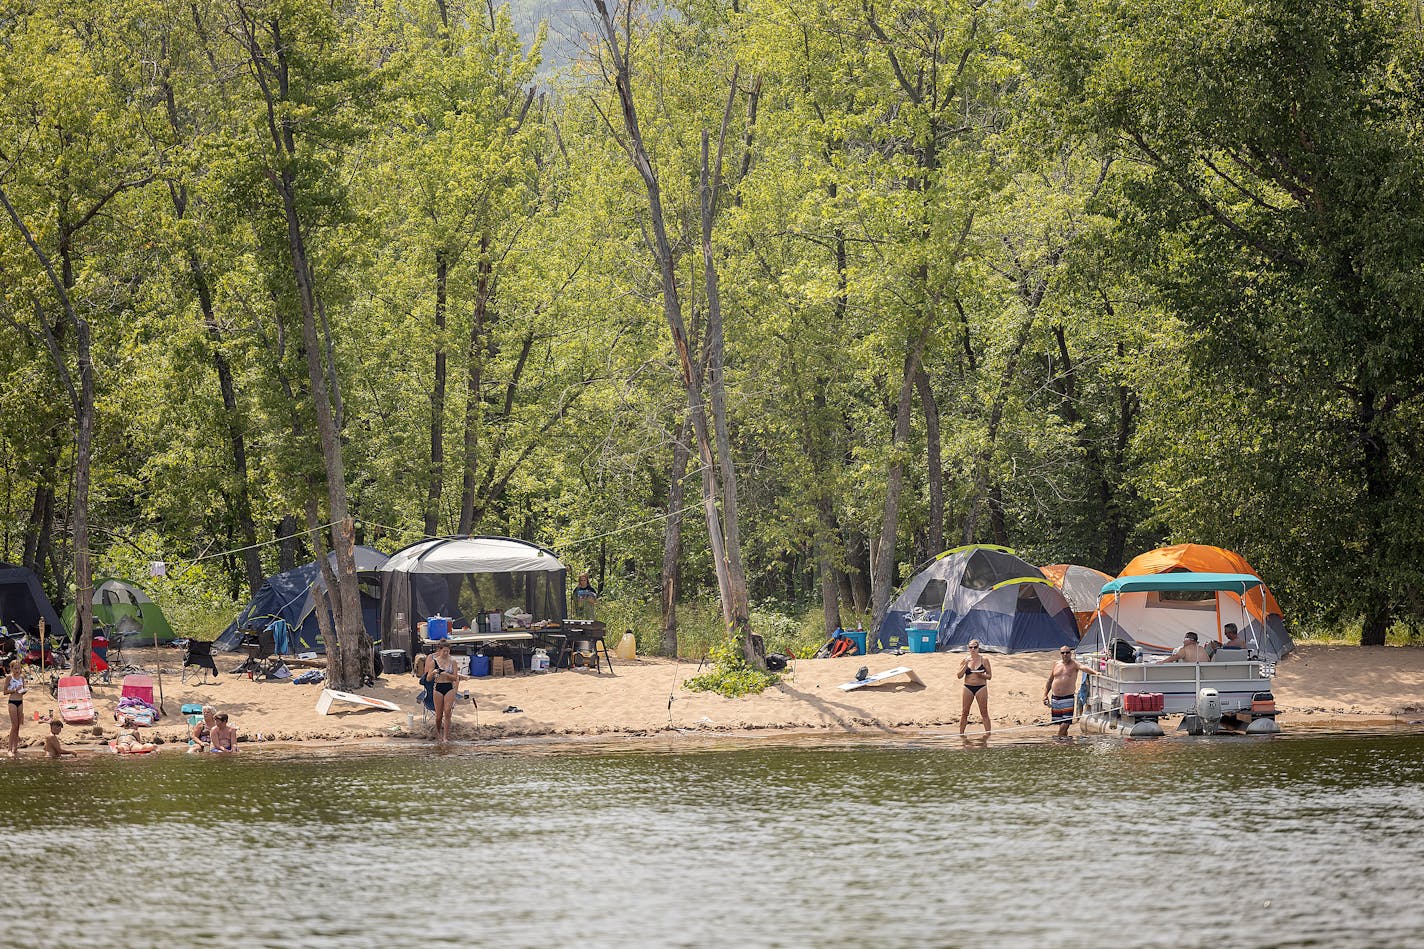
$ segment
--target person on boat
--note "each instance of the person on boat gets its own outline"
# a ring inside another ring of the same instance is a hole
[[[237,730],[229,724],[229,717],[227,713],[217,713],[214,717],[215,721],[210,733],[211,743],[208,750],[217,753],[236,753]]]
[[[426,667],[426,676],[433,680],[433,697],[435,705],[436,735],[438,741],[444,742],[449,740],[454,707],[459,679],[459,668],[452,656],[448,642],[442,642]]]
[[[1225,649],[1234,649],[1243,651],[1247,649],[1247,645],[1240,637],[1236,624],[1228,623],[1223,628],[1223,633],[1224,639],[1218,651]],[[1233,657],[1224,657],[1228,659]]]
[[[1090,673],[1090,668],[1079,663],[1074,656],[1072,648],[1065,646],[1060,648],[1060,657],[1053,665],[1045,685],[1043,703],[1050,707],[1051,723],[1059,726],[1058,737],[1065,738],[1075,717],[1075,680],[1078,673]]]
[[[4,690],[9,714],[10,728],[8,739],[8,749],[12,758],[19,758],[19,741],[20,731],[24,716],[23,711],[23,702],[26,689],[19,659],[13,659],[9,665],[8,674],[5,678]]]
[[[987,685],[992,676],[992,669],[989,661],[980,654],[980,642],[975,638],[968,643],[968,655],[962,660],[956,677],[964,680],[964,686],[961,715],[959,723],[959,733],[964,735],[971,706],[977,702],[985,734],[990,734],[991,728],[988,711],[987,692]]]
[[[44,737],[44,749],[47,757],[56,759],[67,756],[77,756],[77,752],[63,748],[59,737],[63,728],[63,721],[53,720],[50,723],[50,734]]]
[[[1162,661],[1166,663],[1173,662],[1179,662],[1198,663],[1209,662],[1211,657],[1199,643],[1199,638],[1197,632],[1187,631],[1184,636],[1184,644]]]

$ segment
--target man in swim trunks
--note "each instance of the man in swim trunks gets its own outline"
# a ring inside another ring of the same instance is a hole
[[[214,717],[216,722],[210,733],[211,744],[208,750],[218,753],[237,753],[236,740],[237,734],[235,728],[229,725],[227,713],[217,713]]]
[[[1060,657],[1054,664],[1045,684],[1043,703],[1049,707],[1051,712],[1051,724],[1059,725],[1058,738],[1067,737],[1068,731],[1075,717],[1074,685],[1078,673],[1088,673],[1093,670],[1077,661],[1070,646],[1062,646],[1060,650]]]

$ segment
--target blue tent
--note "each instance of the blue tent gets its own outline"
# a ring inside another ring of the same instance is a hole
[[[66,628],[42,588],[38,578],[33,571],[23,567],[0,563],[0,624],[6,625],[11,635],[18,636],[24,633],[33,635],[38,633],[38,620],[44,618],[49,632],[57,635],[65,632]]]
[[[890,634],[902,635],[909,625],[937,629],[939,650],[964,650],[971,639],[979,639],[982,651],[1006,653],[1057,649],[1078,644],[1079,633],[1074,614],[1061,592],[1046,579],[1040,570],[1017,557],[1011,549],[987,545],[973,545],[946,551],[922,567],[908,581],[891,604],[876,639],[883,643]]]
[[[268,578],[236,620],[215,641],[214,650],[231,651],[239,647],[245,631],[261,631],[281,619],[287,626],[293,652],[311,651],[324,652],[315,609],[325,588],[317,561]],[[378,569],[389,558],[373,548],[358,546],[353,549],[360,582],[363,624],[374,641],[380,641],[380,602]],[[332,571],[336,570],[335,553],[328,556]]]

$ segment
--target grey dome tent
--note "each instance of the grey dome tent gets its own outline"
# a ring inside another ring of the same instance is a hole
[[[38,634],[38,620],[44,618],[48,631],[58,634],[65,632],[66,628],[42,588],[38,578],[34,572],[24,567],[0,563],[0,623],[5,625],[11,635]]]
[[[396,552],[382,567],[381,625],[385,648],[413,652],[416,646],[414,628],[418,620],[438,615],[453,618],[457,627],[471,625],[480,611],[495,610],[502,612],[517,605],[537,622],[566,619],[566,567],[550,549],[519,539],[485,536],[465,536],[425,539]]]
[[[1036,569],[1007,548],[987,545],[973,545],[948,550],[920,568],[907,582],[891,604],[876,638],[882,643],[889,634],[903,634],[911,621],[936,623],[939,650],[965,650],[971,639],[979,639],[982,651],[1004,653],[1048,650],[1077,645],[1080,634],[1072,611],[1062,594]]]
[[[238,649],[246,630],[262,630],[278,619],[285,620],[290,630],[296,651],[325,652],[315,611],[319,593],[324,592],[324,582],[317,560],[300,567],[269,577],[237,618],[215,641],[214,650],[226,652]],[[373,641],[380,642],[378,569],[387,561],[387,555],[373,548],[359,545],[352,550],[360,583],[363,624]],[[336,556],[334,551],[327,556],[332,569],[336,571]]]

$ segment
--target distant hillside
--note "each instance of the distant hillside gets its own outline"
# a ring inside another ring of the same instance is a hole
[[[582,45],[581,34],[591,28],[590,5],[584,0],[508,0],[516,28],[528,43],[533,37],[540,21],[548,21],[548,38],[544,47],[541,74],[560,70],[574,59]]]

